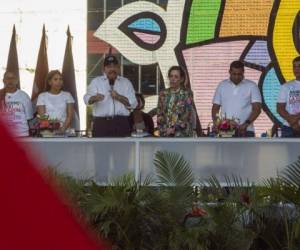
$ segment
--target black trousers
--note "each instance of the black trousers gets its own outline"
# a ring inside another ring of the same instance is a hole
[[[131,135],[131,130],[128,116],[116,116],[112,117],[94,117],[93,120],[93,127],[92,136],[95,137],[126,137]]]

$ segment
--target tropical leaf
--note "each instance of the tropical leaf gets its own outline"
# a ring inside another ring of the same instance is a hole
[[[158,179],[157,184],[161,186],[191,186],[194,181],[194,176],[190,165],[182,156],[177,153],[170,152],[164,151],[157,151],[155,155],[154,162],[156,169],[156,175]]]
[[[293,186],[298,189],[300,189],[300,158],[299,156],[296,162],[292,163],[285,168],[280,175],[286,185]]]
[[[90,180],[78,180],[65,174],[61,174],[55,169],[48,169],[45,175],[48,180],[53,180],[54,184],[65,189],[77,206],[81,207],[87,216],[89,222],[101,237],[105,237],[118,249],[164,250],[189,249],[210,250],[271,249],[275,250],[290,249],[299,249],[300,241],[300,160],[290,165],[275,178],[264,180],[257,186],[253,183],[234,175],[224,177],[222,183],[214,176],[204,180],[199,186],[194,187],[194,176],[188,163],[177,153],[157,152],[154,161],[156,171],[155,182],[152,176],[146,177],[144,181],[136,180],[134,174],[131,173],[111,180],[107,186],[100,186]],[[206,211],[205,215],[197,216],[193,214],[195,207],[200,207]]]

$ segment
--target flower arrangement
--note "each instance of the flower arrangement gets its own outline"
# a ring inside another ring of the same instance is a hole
[[[237,130],[239,126],[239,122],[238,119],[234,118],[230,119],[225,116],[226,117],[218,117],[215,124],[216,126],[217,133],[218,137],[233,137],[236,133]]]
[[[51,137],[59,133],[59,129],[61,128],[61,122],[57,119],[50,119],[48,114],[45,114],[41,115],[37,115],[38,121],[37,125],[37,129],[39,132],[40,136],[45,137]]]

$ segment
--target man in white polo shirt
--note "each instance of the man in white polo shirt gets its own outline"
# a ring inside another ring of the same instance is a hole
[[[281,130],[282,132],[282,137],[300,137],[300,55],[293,60],[293,72],[295,76],[295,79],[288,82],[282,85],[279,94],[277,102],[277,111],[281,116],[284,120],[283,125]]]
[[[119,71],[119,64],[117,58],[112,55],[108,55],[104,60],[104,74],[93,79],[88,87],[86,95],[84,96],[84,100],[87,105],[93,105],[93,137],[121,137],[130,136],[131,132],[130,122],[129,121],[130,109],[134,109],[137,105],[137,101],[135,95],[135,91],[130,81],[126,78],[118,75]]]
[[[239,120],[238,136],[243,137],[255,137],[253,122],[257,119],[261,111],[261,95],[259,90],[256,84],[252,81],[244,79],[244,64],[240,61],[233,61],[230,66],[229,75],[230,73],[230,78],[220,82],[217,88],[213,99],[212,114],[212,118],[215,124],[218,115],[221,108],[221,116],[226,117],[230,119],[235,118]]]

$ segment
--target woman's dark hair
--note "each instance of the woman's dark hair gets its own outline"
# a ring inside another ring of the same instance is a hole
[[[140,99],[142,103],[142,107],[140,109],[142,110],[143,109],[145,105],[145,101],[144,97],[142,93],[135,93],[136,98],[137,100]]]
[[[168,77],[170,77],[172,71],[177,70],[175,71],[179,71],[180,75],[180,76],[183,80],[183,82],[185,82],[186,76],[184,69],[180,66],[172,66],[168,71]]]
[[[51,89],[51,85],[50,87],[49,83],[54,76],[58,74],[58,75],[62,76],[62,73],[58,70],[53,70],[49,72],[46,77],[45,82],[45,91],[49,91]]]

